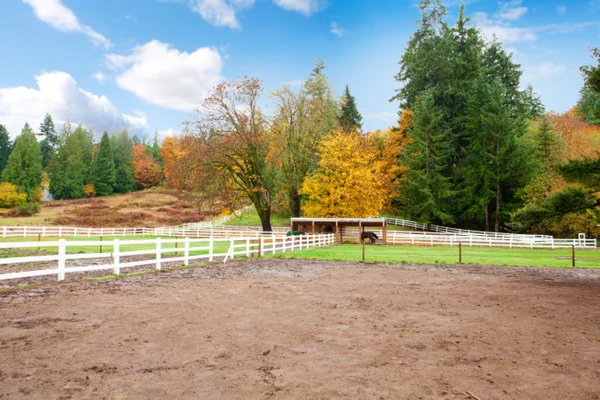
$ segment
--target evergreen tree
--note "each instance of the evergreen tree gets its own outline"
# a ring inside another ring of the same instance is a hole
[[[135,190],[136,186],[135,176],[135,172],[133,164],[134,153],[133,152],[133,143],[126,130],[111,137],[112,148],[113,148],[115,172],[115,184],[113,188],[113,193],[127,193]]]
[[[350,93],[348,85],[346,85],[345,92],[341,100],[341,104],[340,113],[338,118],[340,126],[343,132],[347,133],[360,131],[362,124],[362,115],[358,112],[356,104],[355,99]]]
[[[150,148],[149,154],[161,165],[163,164],[163,160],[161,154],[161,147],[159,141],[158,131],[156,131],[154,135],[152,146]]]
[[[6,166],[12,150],[12,144],[10,140],[9,134],[4,125],[0,124],[0,177],[2,172]]]
[[[52,167],[50,173],[50,190],[54,197],[58,199],[67,199],[80,198],[84,196],[84,186],[91,182],[92,160],[92,142],[90,132],[80,126],[72,132],[70,130],[70,124],[65,124],[61,136],[61,140],[62,144],[59,148],[56,158],[52,163]]]
[[[460,198],[462,209],[462,218],[468,220],[473,218],[483,222],[486,230],[490,230],[490,214],[494,214],[494,231],[498,231],[500,226],[503,201],[510,202],[514,197],[513,188],[524,187],[533,168],[529,166],[529,149],[519,144],[519,139],[526,132],[526,126],[522,117],[514,117],[509,102],[511,101],[500,81],[496,80],[490,83],[486,77],[478,81],[477,88],[471,99],[466,128],[467,139],[466,155],[462,161],[461,169],[463,177]]]
[[[401,202],[403,206],[403,212],[407,217],[427,223],[438,222],[447,223],[452,222],[453,218],[447,211],[448,207],[446,199],[452,195],[449,179],[444,176],[443,172],[447,165],[450,154],[447,131],[444,131],[443,116],[439,108],[435,105],[431,91],[424,92],[420,100],[415,107],[413,119],[414,123],[409,135],[412,142],[404,153],[402,163],[408,166],[405,178],[400,181]]]
[[[45,119],[40,126],[39,131],[45,135],[44,139],[40,143],[40,147],[42,154],[42,164],[45,169],[50,163],[52,159],[56,154],[56,151],[58,147],[58,142],[59,138],[56,132],[54,124],[52,119],[50,115],[46,114]]]
[[[591,48],[592,56],[596,59],[597,65],[591,65],[583,66],[580,68],[584,76],[585,81],[585,85],[593,92],[600,95],[600,48]]]
[[[20,187],[27,195],[29,201],[34,200],[35,192],[40,186],[42,171],[42,167],[41,162],[42,160],[38,142],[34,133],[28,124],[25,124],[21,134],[16,140],[14,146],[2,175],[3,180]]]
[[[97,152],[94,160],[92,180],[97,196],[104,196],[112,194],[116,183],[115,178],[115,166],[112,145],[107,132],[104,132]]]
[[[586,84],[580,91],[580,98],[578,102],[577,109],[578,114],[584,118],[584,119],[589,122],[600,126],[600,92],[598,93],[593,92]]]

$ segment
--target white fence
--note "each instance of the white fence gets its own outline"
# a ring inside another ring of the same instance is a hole
[[[423,231],[429,231],[437,233],[448,233],[462,235],[470,235],[483,236],[487,238],[503,239],[513,237],[539,238],[548,239],[553,237],[549,235],[541,235],[519,234],[496,232],[469,230],[454,228],[432,224],[423,224],[412,221],[393,218],[386,218],[386,222],[390,225],[400,226]]]
[[[388,231],[387,238],[387,244],[404,244],[433,246],[438,245],[449,245],[451,246],[460,244],[470,246],[500,247],[517,248],[545,248],[549,249],[564,248],[570,248],[573,246],[577,248],[597,248],[597,239],[556,239],[552,237],[547,238],[533,236],[527,237],[511,236],[509,235],[497,238],[480,235],[439,234],[435,233],[407,232]]]
[[[120,274],[121,269],[154,264],[157,270],[161,270],[163,264],[178,262],[187,266],[191,260],[205,260],[210,262],[222,258],[225,262],[238,256],[251,257],[328,245],[336,242],[333,233],[323,235],[287,236],[247,237],[243,238],[221,239],[212,237],[207,239],[193,239],[189,238],[177,239],[114,240],[102,242],[96,241],[68,241],[64,239],[54,242],[0,242],[0,249],[57,248],[57,254],[35,256],[0,258],[0,265],[25,265],[31,263],[57,262],[56,267],[18,272],[0,274],[0,280],[14,279],[48,275],[57,275],[59,281],[64,280],[67,273],[84,272],[103,270],[112,270],[114,274]],[[112,248],[111,253],[73,253],[66,250],[99,245]],[[69,261],[83,259],[104,259],[108,261],[100,265],[67,265]],[[149,256],[155,256],[148,259],[127,261],[123,259],[135,256]],[[146,249],[123,251],[127,247],[151,247]],[[184,247],[172,247],[182,243]],[[219,248],[228,250],[220,253]],[[170,253],[168,257],[163,256]]]

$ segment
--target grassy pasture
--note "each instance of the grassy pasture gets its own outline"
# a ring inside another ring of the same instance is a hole
[[[478,264],[504,266],[525,266],[566,268],[571,266],[571,249],[519,249],[476,247],[463,246],[462,251],[462,261],[466,264]],[[417,246],[402,246],[390,245],[386,246],[365,245],[365,262],[416,263],[434,264],[439,263],[456,264],[459,260],[459,246],[437,246],[433,247]],[[362,246],[355,244],[345,244],[328,247],[315,248],[267,256],[267,257],[351,261],[362,261]],[[600,250],[584,250],[576,249],[576,268],[600,268]]]

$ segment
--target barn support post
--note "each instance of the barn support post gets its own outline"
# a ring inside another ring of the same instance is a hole
[[[387,244],[387,222],[388,221],[384,220],[383,225],[383,243],[384,245]]]
[[[357,243],[361,243],[362,239],[362,233],[364,233],[364,226],[362,226],[362,222],[360,220],[359,222],[359,227],[358,232]],[[364,262],[364,258],[363,256],[363,260]]]
[[[335,231],[335,235],[336,241],[338,240],[339,236],[339,226],[337,220],[336,222]],[[339,243],[341,243],[341,240],[339,240]]]

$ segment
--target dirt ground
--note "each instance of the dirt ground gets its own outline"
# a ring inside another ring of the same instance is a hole
[[[0,398],[55,399],[329,399],[600,399],[600,271],[457,266],[371,265],[293,260],[267,260],[261,259],[98,282],[68,282],[0,294]]]

